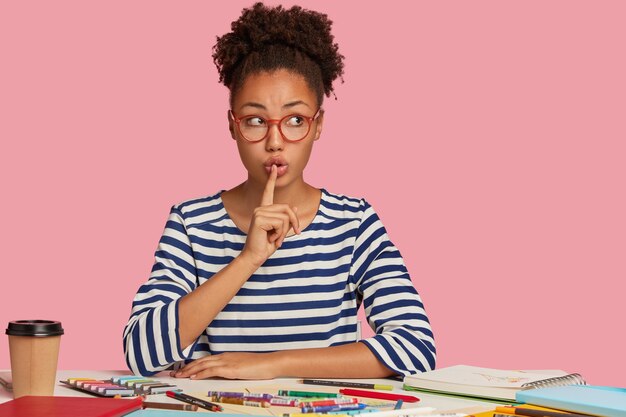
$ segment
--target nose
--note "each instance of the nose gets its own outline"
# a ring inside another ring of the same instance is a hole
[[[278,151],[283,150],[284,146],[284,140],[280,131],[277,123],[272,123],[269,128],[266,140],[266,150],[270,152],[274,152]]]

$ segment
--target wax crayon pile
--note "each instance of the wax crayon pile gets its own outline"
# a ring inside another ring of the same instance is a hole
[[[174,385],[143,377],[133,376],[119,376],[113,378],[104,380],[100,379],[86,378],[70,378],[60,382],[74,389],[100,396],[109,397],[115,397],[117,396],[124,397],[157,394],[179,389]]]
[[[255,407],[261,407],[265,408],[273,406],[290,407],[297,407],[299,413],[349,414],[357,414],[378,411],[384,407],[393,407],[396,403],[384,401],[371,402],[367,404],[359,402],[357,398],[343,396],[336,393],[280,390],[277,395],[256,393],[240,392],[208,391],[208,396],[213,401],[217,403],[234,404]]]

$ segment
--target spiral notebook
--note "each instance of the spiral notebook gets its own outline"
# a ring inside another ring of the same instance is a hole
[[[409,390],[468,397],[474,397],[483,399],[502,400],[509,402],[515,402],[517,392],[537,388],[571,385],[587,385],[580,374],[569,374],[563,371],[557,370],[528,371],[504,370],[463,365],[457,365],[418,374],[404,376],[404,389]]]

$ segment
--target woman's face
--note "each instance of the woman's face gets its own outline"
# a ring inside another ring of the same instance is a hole
[[[248,116],[258,116],[264,119],[280,120],[289,115],[295,114],[308,117],[314,116],[318,110],[316,94],[311,90],[307,82],[301,75],[281,69],[270,73],[264,72],[248,76],[238,93],[233,98],[232,111],[237,118],[242,119]],[[229,116],[229,126],[232,137],[236,140],[241,160],[248,172],[248,180],[264,185],[267,181],[272,165],[277,165],[278,173],[276,187],[282,187],[303,179],[303,171],[309,159],[314,141],[318,139],[322,131],[323,114],[320,114],[311,124],[310,132],[299,142],[287,142],[282,136],[276,124],[270,124],[269,131],[265,139],[255,142],[250,142],[243,138],[233,118]],[[250,123],[255,125],[263,122],[259,119],[252,119]]]

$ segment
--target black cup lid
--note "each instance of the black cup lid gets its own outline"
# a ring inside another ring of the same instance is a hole
[[[11,336],[26,336],[37,337],[56,336],[63,335],[64,331],[60,322],[59,321],[41,320],[18,320],[9,322],[8,326],[5,333]]]

